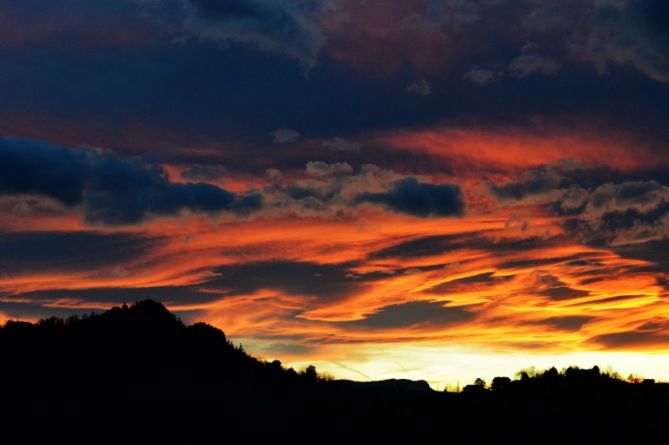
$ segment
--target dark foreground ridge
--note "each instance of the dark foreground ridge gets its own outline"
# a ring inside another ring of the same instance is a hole
[[[477,443],[483,440],[523,442],[618,442],[635,443],[659,433],[663,438],[669,404],[669,385],[652,383],[632,384],[602,373],[597,368],[582,370],[571,368],[560,374],[554,369],[515,380],[496,378],[489,389],[481,383],[469,386],[461,393],[433,392],[426,383],[401,380],[361,383],[321,378],[312,366],[301,372],[283,368],[279,362],[260,362],[232,344],[220,330],[202,323],[186,326],[158,302],[145,301],[88,317],[43,320],[38,323],[8,322],[0,331],[2,419],[0,433],[4,443],[89,443],[93,444],[224,443],[256,443],[263,440],[296,443],[383,441]]]

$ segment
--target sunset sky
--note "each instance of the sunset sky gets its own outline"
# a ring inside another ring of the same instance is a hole
[[[525,367],[599,366],[669,381],[669,1],[655,0],[0,0],[0,321],[100,312],[114,305],[150,298],[162,302],[186,322],[204,321],[218,327],[253,355],[299,368],[310,364],[337,377],[364,380],[394,377],[428,380],[435,388],[513,373]]]

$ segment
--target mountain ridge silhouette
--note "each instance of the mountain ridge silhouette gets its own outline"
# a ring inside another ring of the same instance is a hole
[[[553,369],[531,375],[523,374],[519,380],[497,377],[489,388],[480,379],[461,393],[435,392],[426,382],[395,379],[372,382],[325,379],[312,366],[300,372],[284,368],[279,361],[267,362],[258,360],[233,343],[219,329],[201,322],[188,326],[158,302],[146,300],[88,316],[44,319],[36,323],[9,321],[0,330],[2,411],[0,433],[17,443],[63,442],[128,443],[219,443],[244,430],[243,443],[291,437],[300,443],[321,438],[347,440],[352,436],[374,440],[428,440],[448,426],[448,438],[474,441],[507,438],[522,442],[544,437],[546,431],[561,425],[548,439],[634,440],[657,433],[663,424],[663,410],[669,400],[669,384],[631,384],[601,372],[598,368],[586,369],[570,368],[561,373]]]

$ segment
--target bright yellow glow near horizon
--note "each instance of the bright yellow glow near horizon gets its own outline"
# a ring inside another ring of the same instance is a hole
[[[591,351],[556,353],[541,352],[537,353],[517,351],[497,352],[474,347],[469,348],[436,344],[387,344],[383,345],[361,345],[350,348],[334,348],[342,353],[340,357],[318,360],[295,360],[283,362],[284,366],[299,370],[313,364],[320,373],[328,374],[336,378],[363,381],[390,379],[426,380],[434,390],[462,388],[479,377],[490,383],[494,377],[503,376],[514,378],[519,371],[532,367],[539,369],[547,369],[554,366],[559,370],[571,366],[586,368],[597,366],[603,371],[610,369],[625,378],[631,374],[661,381],[669,381],[669,354],[648,352],[608,351]],[[242,344],[248,345],[246,350],[253,354],[255,342],[251,339],[242,339]]]

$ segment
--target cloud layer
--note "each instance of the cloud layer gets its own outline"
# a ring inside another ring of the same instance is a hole
[[[52,198],[67,206],[82,206],[85,221],[94,224],[118,225],[138,223],[150,216],[174,216],[183,210],[206,213],[214,213],[226,211],[244,213],[258,210],[262,204],[262,197],[256,193],[239,196],[217,187],[204,183],[179,184],[170,182],[165,173],[158,165],[137,160],[125,160],[113,155],[87,149],[70,149],[39,142],[2,138],[0,145],[0,193],[20,195],[38,195]]]

